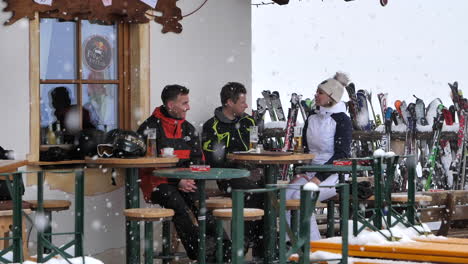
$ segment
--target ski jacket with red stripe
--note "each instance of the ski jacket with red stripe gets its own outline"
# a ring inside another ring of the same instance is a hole
[[[160,106],[155,109],[152,115],[141,124],[137,132],[143,136],[146,142],[145,130],[149,128],[157,128],[157,136],[156,140],[157,146],[157,153],[160,154],[162,149],[167,147],[174,148],[174,154],[180,159],[176,167],[188,167],[191,163],[198,164],[203,160],[203,155],[200,146],[199,138],[193,125],[184,119],[177,119],[170,116],[164,106]],[[139,174],[141,181],[140,185],[146,201],[151,203],[151,193],[155,190],[157,186],[163,183],[178,184],[179,180],[175,179],[168,179],[164,177],[157,177],[152,175],[153,168],[147,168],[145,169],[140,169]]]

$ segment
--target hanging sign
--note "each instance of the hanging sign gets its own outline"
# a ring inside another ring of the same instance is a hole
[[[42,5],[47,5],[51,6],[52,4],[52,0],[34,0],[34,2]]]
[[[159,0],[139,0],[141,1],[153,8],[155,8],[158,1]]]
[[[102,0],[103,5],[106,6],[111,6],[112,4],[112,0]]]
[[[83,59],[86,65],[90,70],[98,72],[103,71],[110,65],[112,57],[112,49],[111,45],[108,40],[104,37],[99,35],[93,35],[87,39],[84,43],[83,48]]]

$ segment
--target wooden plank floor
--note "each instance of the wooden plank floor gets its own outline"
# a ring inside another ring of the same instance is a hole
[[[407,243],[397,243],[389,245],[349,245],[349,256],[364,257],[390,259],[400,260],[437,262],[448,263],[468,263],[468,245],[460,244],[450,244],[426,242],[411,242]],[[341,254],[341,244],[331,242],[324,240],[311,242],[311,251],[314,252],[319,250],[339,254]]]

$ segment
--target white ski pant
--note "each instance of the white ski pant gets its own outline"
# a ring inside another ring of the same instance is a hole
[[[305,177],[301,177],[300,179],[295,179],[291,185],[288,188],[286,192],[286,200],[296,199],[300,199],[300,187],[309,181]],[[314,212],[311,217],[310,222],[310,240],[313,241],[320,240],[321,238],[318,227]],[[317,201],[323,201],[328,199],[336,195],[337,193],[335,188],[321,187],[319,196]],[[334,185],[338,183],[338,174],[333,174],[320,183],[319,187],[327,185]],[[289,225],[290,225],[291,212],[287,210],[286,215],[286,219]],[[309,174],[308,172],[309,179],[313,178],[315,174]]]

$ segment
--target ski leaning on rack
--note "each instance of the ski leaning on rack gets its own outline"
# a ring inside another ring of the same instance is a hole
[[[371,130],[371,124],[369,118],[369,111],[367,102],[366,91],[361,89],[357,91],[356,96],[358,105],[357,114],[357,123],[358,127],[362,130],[369,131]]]
[[[424,185],[424,190],[427,191],[432,187],[437,188],[444,188],[447,186],[446,179],[443,179],[443,174],[441,171],[442,167],[440,163],[437,164],[438,159],[439,155],[440,143],[440,139],[444,120],[443,109],[445,108],[443,104],[439,104],[437,108],[437,112],[431,123],[433,123],[433,134],[432,138],[431,151],[426,163],[425,169],[423,171],[423,177],[426,181]],[[434,172],[437,169],[439,173],[435,174]],[[437,175],[437,178],[433,176]]]
[[[348,94],[348,96],[350,100],[347,105],[348,107],[352,122],[354,129],[359,130],[360,130],[357,119],[358,117],[358,100],[356,94],[355,86],[354,83],[350,83],[345,87]]]
[[[284,144],[282,148],[282,152],[286,152],[290,150],[292,146],[292,142],[294,134],[294,128],[296,124],[298,113],[300,108],[299,103],[300,105],[300,100],[302,96],[298,95],[294,92],[291,96],[291,107],[288,112],[288,117],[286,127]]]
[[[294,128],[296,125],[297,118],[299,113],[301,97],[303,96],[295,94],[294,92],[291,96],[291,108],[289,108],[288,112],[288,116],[285,134],[284,143],[282,150],[284,152],[290,151],[293,146],[292,143],[294,135]],[[290,166],[288,165],[283,165],[282,167],[282,171],[281,175],[283,180],[287,180],[288,178],[288,173]]]
[[[459,123],[459,128],[457,136],[457,146],[458,148],[456,153],[455,158],[452,162],[450,168],[453,171],[454,181],[453,187],[456,189],[464,189],[465,185],[465,166],[466,161],[465,157],[466,139],[466,126],[467,110],[468,104],[466,103],[466,99],[462,97],[461,91],[458,90],[458,83],[454,82],[453,84],[448,83],[450,87],[455,110],[457,114]]]
[[[266,107],[270,116],[271,121],[277,121],[277,118],[274,110],[272,105],[271,98],[270,99],[271,92],[268,90],[263,90],[262,93]]]

